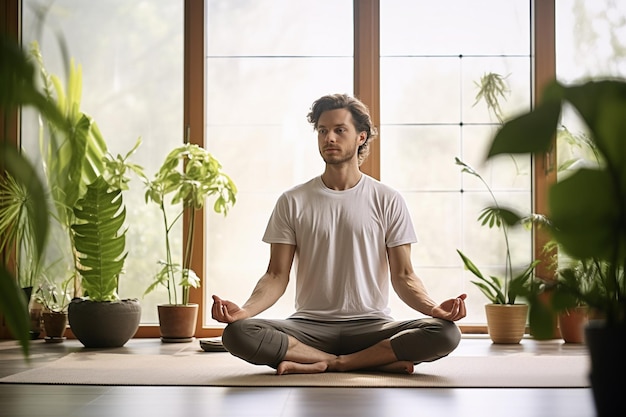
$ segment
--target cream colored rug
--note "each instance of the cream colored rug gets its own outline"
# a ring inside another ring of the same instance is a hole
[[[413,375],[403,375],[376,373],[329,373],[310,375],[292,375],[276,376],[272,368],[251,365],[226,353],[219,352],[185,351],[171,355],[152,355],[92,352],[72,353],[47,365],[2,378],[0,383],[113,385],[170,386],[233,386],[256,387],[262,386],[301,387],[331,386],[342,387],[588,387],[588,360],[587,356],[517,355],[483,356],[450,356],[431,363],[423,363],[416,366]]]

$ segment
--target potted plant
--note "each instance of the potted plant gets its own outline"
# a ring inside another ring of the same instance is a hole
[[[539,216],[535,219],[531,216],[523,217],[511,210],[501,207],[488,184],[476,170],[456,157],[456,164],[462,166],[462,172],[475,176],[485,185],[492,199],[494,206],[484,208],[478,218],[482,225],[491,228],[496,227],[502,231],[505,245],[505,264],[504,277],[487,276],[461,251],[457,249],[464,265],[478,280],[470,281],[478,287],[491,303],[485,305],[488,333],[493,343],[515,344],[520,342],[526,330],[528,307],[527,303],[518,303],[518,297],[528,292],[528,288],[531,284],[534,268],[539,263],[538,259],[532,262],[527,266],[518,271],[514,270],[509,243],[509,226],[527,224],[530,220],[539,221]]]
[[[147,182],[146,201],[156,203],[162,215],[165,244],[165,259],[158,262],[163,266],[156,275],[153,283],[145,290],[146,295],[159,286],[164,286],[168,293],[168,304],[157,305],[161,337],[164,342],[176,342],[187,341],[194,337],[199,305],[189,302],[189,292],[191,287],[197,288],[200,284],[200,279],[191,267],[196,211],[204,208],[207,197],[215,197],[213,208],[215,212],[227,215],[229,209],[235,204],[237,189],[230,177],[223,172],[221,164],[210,152],[195,144],[184,144],[174,149],[168,154],[152,180]],[[182,255],[182,262],[174,257],[171,233],[174,227],[182,218],[186,210],[190,214]],[[168,217],[172,210],[176,211],[172,218]]]
[[[123,271],[123,267],[127,254],[125,250],[125,209],[121,190],[112,186],[101,176],[88,186],[86,194],[75,204],[74,211],[76,222],[72,226],[73,239],[77,254],[76,268],[85,296],[72,299],[68,309],[70,326],[74,334],[85,347],[122,347],[135,333],[141,320],[141,307],[137,299],[120,299],[118,295],[119,278]]]
[[[34,294],[34,296],[43,307],[42,320],[46,336],[44,340],[49,343],[57,343],[62,342],[66,339],[64,335],[68,324],[67,308],[71,300],[70,289],[71,280],[65,280],[59,289],[56,284],[46,279],[44,283],[40,283]]]
[[[563,340],[568,343],[584,343],[584,327],[587,325],[590,315],[593,316],[593,311],[590,311],[584,297],[579,296],[573,293],[569,296],[564,297],[564,291],[558,291],[552,301],[555,308],[558,311],[557,316],[559,327]],[[607,263],[597,260],[576,260],[570,265],[557,271],[557,285],[563,288],[573,287],[583,294],[588,294],[601,293],[599,287],[603,285],[602,281],[602,277],[606,275]]]
[[[597,271],[599,276],[594,285],[589,288],[579,275],[571,274],[553,288],[553,303],[549,306],[531,300],[530,326],[538,333],[547,332],[554,313],[574,305],[579,299],[600,315],[599,319],[589,321],[585,328],[585,339],[591,358],[590,378],[597,414],[601,416],[611,415],[614,410],[623,409],[626,404],[620,384],[615,384],[625,366],[625,357],[622,343],[626,335],[626,280],[623,273],[626,263],[626,180],[625,135],[626,81],[619,79],[606,80],[593,80],[577,84],[566,85],[555,80],[545,89],[541,100],[534,109],[506,122],[493,138],[487,159],[502,154],[542,154],[550,149],[564,106],[571,106],[581,118],[600,156],[601,163],[596,166],[582,166],[570,175],[552,184],[549,189],[548,198],[552,237],[571,259],[589,261],[601,266]]]
[[[42,126],[48,129],[40,135],[44,175],[54,208],[51,216],[57,220],[63,233],[62,240],[66,249],[67,266],[73,286],[73,298],[68,307],[68,320],[73,334],[85,347],[118,347],[124,345],[137,330],[141,315],[141,307],[137,299],[120,299],[117,290],[125,259],[125,209],[122,192],[128,188],[128,171],[133,171],[143,178],[142,168],[127,161],[140,145],[141,140],[124,156],[113,157],[108,151],[106,143],[97,125],[91,117],[80,111],[82,84],[81,68],[71,59],[66,89],[57,77],[47,72],[36,42],[30,52],[39,65],[44,95],[58,106],[59,110],[72,126],[69,132],[60,131],[52,124]]]

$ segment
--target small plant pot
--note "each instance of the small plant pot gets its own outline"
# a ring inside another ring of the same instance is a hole
[[[564,342],[569,343],[576,343],[580,344],[585,342],[585,327],[588,322],[588,312],[586,307],[575,307],[577,308],[567,310],[559,314],[558,317],[559,329]]]
[[[500,344],[518,344],[525,334],[528,311],[528,304],[486,304],[485,308],[489,335],[493,343]]]
[[[187,342],[191,341],[195,334],[197,320],[198,304],[178,305],[165,304],[157,306],[159,319],[161,340],[168,343]]]
[[[64,336],[68,323],[68,317],[66,312],[45,312],[41,314],[44,328],[46,335],[45,339],[47,342],[52,341],[62,341],[66,338]]]

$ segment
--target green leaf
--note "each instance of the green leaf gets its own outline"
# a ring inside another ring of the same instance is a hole
[[[549,192],[549,205],[554,229],[554,235],[567,253],[578,259],[587,259],[592,258],[609,259],[614,252],[615,242],[624,238],[624,227],[620,218],[620,201],[616,200],[617,194],[613,192],[615,185],[611,176],[607,171],[580,169],[575,173],[553,185]]]
[[[27,357],[29,353],[29,334],[30,324],[28,310],[24,295],[22,289],[18,287],[12,275],[5,269],[4,265],[0,265],[0,309],[5,315],[4,319],[9,329],[13,335],[19,342],[23,352]]]
[[[122,272],[126,256],[124,222],[126,213],[122,197],[121,190],[108,191],[109,185],[100,175],[96,181],[88,186],[85,196],[78,201],[74,211],[78,223],[72,225],[75,246],[78,253],[78,262],[77,269],[81,276],[83,288],[93,301],[110,301],[118,299],[117,291],[119,276]]]
[[[552,339],[554,336],[554,326],[555,314],[546,303],[534,298],[529,304],[529,326],[534,337],[540,340]]]
[[[541,104],[532,111],[512,119],[504,124],[497,132],[491,144],[488,154],[488,158],[501,154],[516,154],[545,152],[550,149],[552,142],[560,116],[561,105],[560,101],[549,101]]]

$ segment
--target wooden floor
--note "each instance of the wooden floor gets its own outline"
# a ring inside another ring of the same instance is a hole
[[[418,388],[295,388],[283,387],[261,388],[194,387],[133,387],[0,384],[0,417],[105,417],[145,416],[156,417],[265,417],[311,417],[315,416],[396,417],[420,416],[445,417],[467,416],[546,417],[594,417],[593,401],[590,389],[584,388],[562,389],[514,389],[496,388],[488,389],[468,388],[464,389]],[[585,345],[564,344],[562,340],[538,341],[527,337],[518,345],[494,345],[486,336],[464,336],[458,349],[452,354],[469,356],[518,354],[541,355],[586,355]],[[25,362],[15,341],[0,341],[0,377],[41,366],[66,354],[84,349],[77,340],[68,340],[60,344],[50,344],[38,339],[32,342],[30,361]],[[117,351],[152,354],[171,354],[190,346],[162,342],[157,339],[133,339]]]

